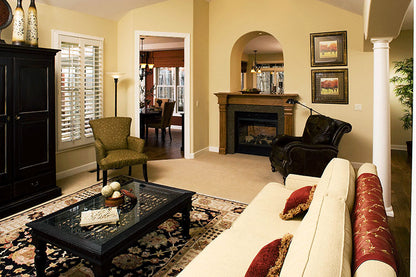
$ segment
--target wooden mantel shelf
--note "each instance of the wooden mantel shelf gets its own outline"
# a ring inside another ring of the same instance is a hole
[[[294,108],[294,104],[289,104],[285,102],[290,98],[297,99],[299,95],[294,93],[282,94],[244,94],[240,92],[219,92],[214,94],[218,97],[219,110],[220,114],[220,139],[219,154],[227,154],[227,109],[228,105],[249,105],[272,106],[282,106],[284,109],[284,134],[293,135],[294,126],[293,113]]]

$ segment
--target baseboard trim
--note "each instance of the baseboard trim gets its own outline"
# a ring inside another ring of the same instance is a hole
[[[200,155],[204,152],[207,152],[208,151],[208,147],[204,148],[193,153],[192,152],[193,158],[195,158]]]
[[[84,172],[89,170],[96,169],[96,162],[92,162],[90,163],[63,171],[59,172],[56,173],[56,179],[59,180],[63,179],[64,178],[69,177],[76,174]]]
[[[214,152],[219,153],[219,147],[216,147],[210,146],[209,149],[210,152]]]
[[[394,150],[407,151],[407,145],[391,145],[391,149]]]

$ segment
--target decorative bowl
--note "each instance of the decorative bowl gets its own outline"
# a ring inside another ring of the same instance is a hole
[[[105,206],[111,207],[115,207],[120,205],[124,203],[124,195],[120,195],[122,196],[115,198],[109,197],[105,198]]]

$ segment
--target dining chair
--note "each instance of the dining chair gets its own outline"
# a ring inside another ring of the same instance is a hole
[[[147,124],[146,125],[146,138],[147,140],[148,128],[155,128],[156,139],[157,137],[158,139],[158,130],[161,129],[162,137],[162,141],[166,140],[165,139],[166,131],[166,127],[167,129],[168,127],[169,131],[170,140],[172,140],[171,131],[171,120],[173,113],[175,105],[175,101],[171,101],[173,102],[165,102],[162,114],[162,117],[157,121],[151,122]]]

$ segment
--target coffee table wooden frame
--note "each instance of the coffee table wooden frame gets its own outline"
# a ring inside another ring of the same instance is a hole
[[[121,233],[102,245],[97,244],[92,241],[78,237],[72,234],[64,232],[54,226],[44,223],[44,220],[58,215],[65,210],[70,209],[81,204],[82,202],[91,200],[92,198],[101,197],[100,195],[93,196],[65,208],[40,219],[27,224],[28,227],[32,228],[32,235],[33,243],[36,247],[35,254],[35,265],[37,276],[45,276],[46,256],[46,243],[49,243],[74,254],[91,262],[95,276],[107,276],[112,264],[112,259],[134,243],[144,235],[151,231],[178,212],[182,213],[182,219],[183,233],[185,237],[189,238],[190,217],[190,212],[192,205],[192,197],[195,193],[190,191],[174,188],[152,183],[145,183],[139,180],[131,179],[133,181],[141,183],[165,190],[170,190],[176,193],[180,192],[180,196],[166,204],[163,209],[159,209],[139,222],[135,224],[125,231]]]

